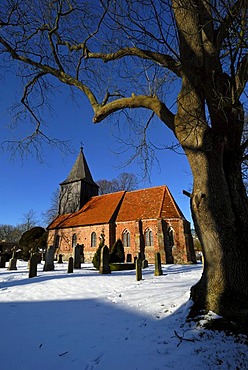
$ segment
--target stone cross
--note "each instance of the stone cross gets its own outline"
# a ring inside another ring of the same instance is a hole
[[[107,274],[111,273],[110,267],[109,264],[109,250],[107,246],[105,245],[101,250],[100,266],[99,271],[100,274]]]
[[[154,275],[157,276],[161,276],[163,273],[161,265],[161,256],[159,252],[155,253],[155,268]]]

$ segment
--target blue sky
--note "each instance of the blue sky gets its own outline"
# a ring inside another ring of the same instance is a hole
[[[120,167],[130,156],[131,152],[117,154],[121,146],[115,136],[117,131],[113,129],[115,117],[96,125],[92,124],[93,112],[87,100],[81,95],[78,100],[78,104],[73,103],[68,96],[68,89],[62,89],[60,94],[55,94],[51,101],[53,113],[44,115],[47,125],[44,132],[51,138],[55,137],[61,140],[69,140],[72,152],[64,153],[57,148],[44,145],[43,163],[39,162],[34,153],[28,156],[22,160],[19,156],[12,157],[12,153],[2,149],[0,153],[1,175],[1,201],[0,224],[16,225],[22,222],[24,214],[33,209],[40,224],[45,226],[42,222],[42,213],[50,207],[52,194],[69,173],[80,150],[81,142],[83,143],[84,153],[94,180],[105,179],[111,180],[116,177],[122,172],[130,172],[136,174],[139,178],[140,170],[140,164],[135,162],[126,167]],[[182,210],[186,218],[191,221],[189,206],[189,198],[182,194],[183,189],[190,191],[192,183],[191,172],[186,157],[169,150],[160,150],[156,152],[159,162],[159,166],[155,163],[152,169],[150,180],[140,182],[140,188],[156,186],[166,184]],[[8,127],[11,120],[9,111],[10,105],[20,97],[19,81],[13,76],[3,81],[3,87],[0,92],[0,121],[1,141],[15,137],[23,137],[29,122],[25,120],[13,130]],[[156,145],[171,144],[174,139],[169,130],[158,121],[153,126],[151,133],[152,140]],[[123,118],[119,125],[126,125]]]

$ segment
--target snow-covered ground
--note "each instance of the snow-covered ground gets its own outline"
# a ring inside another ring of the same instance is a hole
[[[189,295],[190,286],[197,282],[201,275],[202,265],[163,265],[163,276],[154,277],[154,266],[150,265],[147,269],[143,270],[143,281],[136,282],[135,271],[113,272],[109,275],[101,275],[89,264],[83,264],[81,270],[74,270],[74,274],[67,274],[67,264],[55,264],[55,271],[43,272],[43,265],[38,265],[38,277],[28,279],[27,263],[18,260],[17,271],[0,270],[0,313],[1,321],[0,370],[117,370],[210,369],[248,369],[248,350],[244,336],[239,336],[239,340],[232,336],[205,330],[193,323],[184,323],[190,306]]]

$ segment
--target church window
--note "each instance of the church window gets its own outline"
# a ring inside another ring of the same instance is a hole
[[[123,239],[122,237],[123,241],[123,246],[126,247],[130,247],[130,233],[127,229],[125,231],[124,229],[123,235]]]
[[[149,229],[148,228],[145,232],[145,246],[153,246],[153,234],[151,230]]]
[[[93,232],[91,234],[91,247],[96,247],[96,234],[97,233]]]
[[[77,235],[74,233],[72,237],[72,248],[76,247],[77,243]]]
[[[168,230],[169,245],[172,246],[174,246],[174,233],[175,233],[173,228],[170,226]]]

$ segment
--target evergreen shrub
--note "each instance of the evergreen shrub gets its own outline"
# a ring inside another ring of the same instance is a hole
[[[113,245],[110,252],[110,263],[121,263],[125,262],[125,254],[123,244],[121,240],[122,239],[118,239]]]
[[[100,260],[101,254],[101,250],[104,245],[105,241],[104,233],[102,232],[100,241],[99,246],[94,255],[92,261],[93,264],[96,269],[99,270],[100,266]]]

